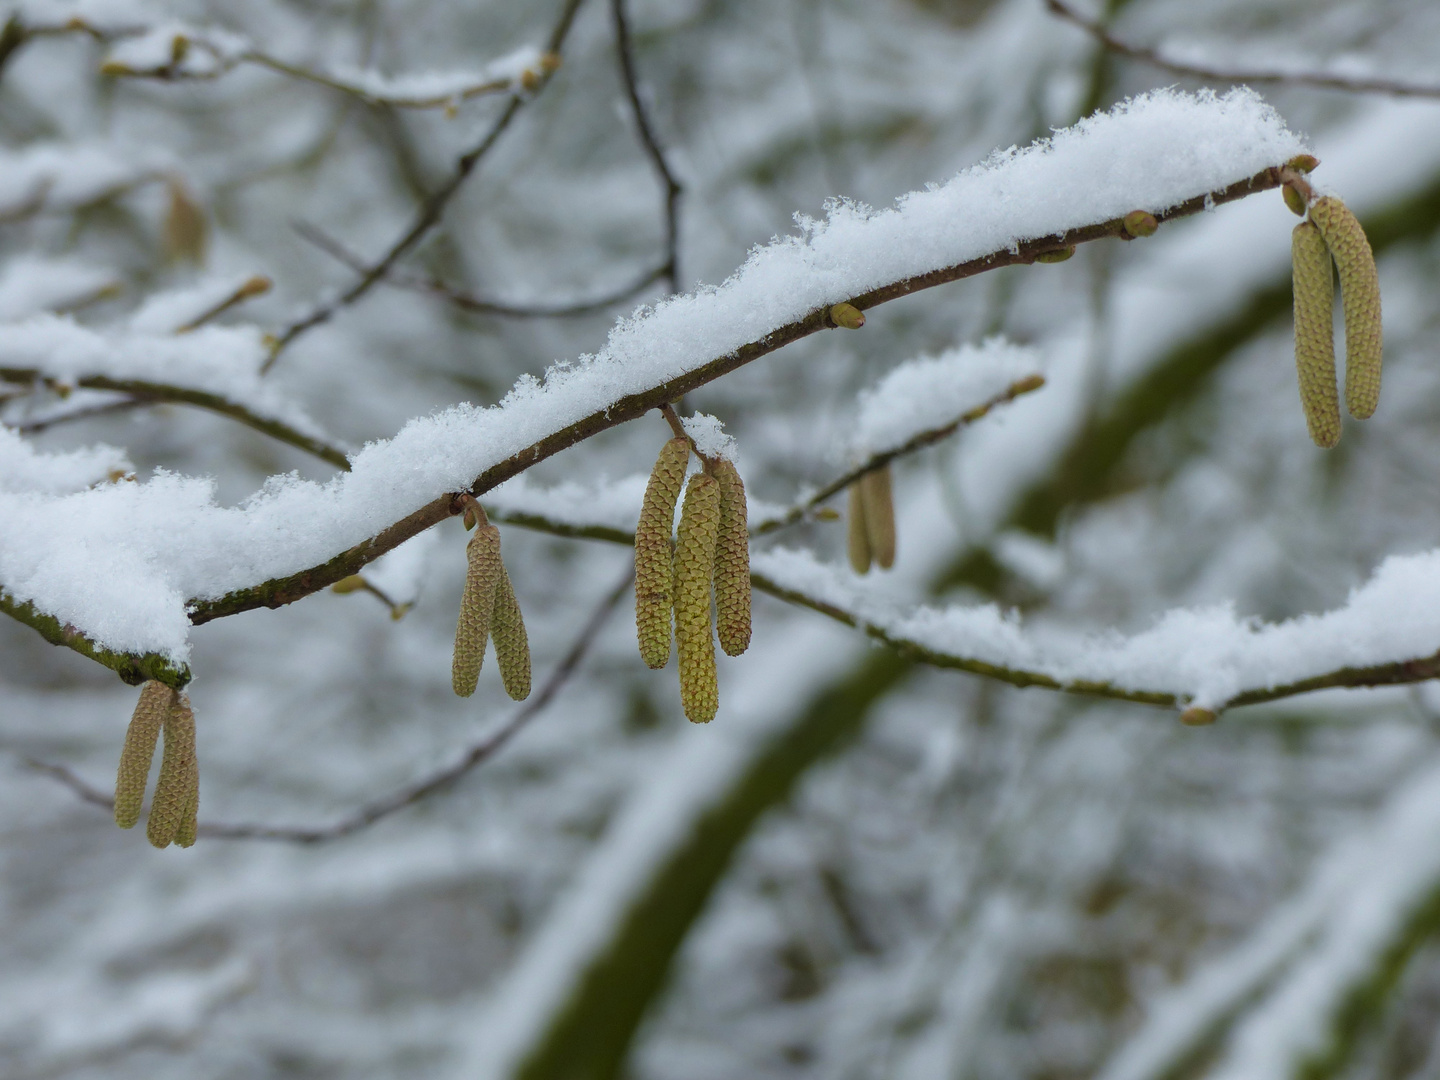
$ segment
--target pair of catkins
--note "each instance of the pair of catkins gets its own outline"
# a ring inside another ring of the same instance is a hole
[[[681,698],[685,714],[691,722],[708,723],[718,710],[718,688],[714,641],[716,635],[726,655],[737,656],[747,650],[751,635],[751,593],[745,488],[732,462],[722,458],[706,460],[704,470],[684,482],[691,448],[685,438],[676,437],[664,445],[649,478],[635,537],[636,628],[641,657],[650,668],[663,668],[670,657],[672,632],[677,646]],[[677,534],[672,535],[675,509],[684,485],[685,493]],[[712,627],[712,587],[714,596],[714,622]]]
[[[467,697],[475,693],[488,639],[493,637],[497,661],[506,691],[513,700],[524,700],[531,691],[531,659],[524,622],[512,585],[501,558],[499,530],[487,521],[478,503],[470,499],[465,512],[465,524],[476,528],[467,548],[467,574],[456,631],[452,665],[452,688],[458,696]]]
[[[147,837],[152,845],[161,849],[173,843],[184,848],[193,845],[196,839],[199,790],[198,761],[196,753],[194,715],[187,696],[160,681],[152,680],[145,682],[126,734],[117,774],[114,814],[117,825],[126,830],[138,823],[157,740],[164,731],[164,750],[147,826]]]
[[[1282,188],[1288,206],[1298,214],[1309,215],[1293,230],[1292,249],[1296,364],[1301,398],[1310,437],[1321,448],[1335,447],[1341,436],[1333,336],[1334,268],[1339,277],[1346,336],[1345,398],[1348,412],[1357,419],[1370,418],[1378,404],[1381,382],[1382,352],[1381,304],[1378,277],[1371,247],[1358,220],[1339,198],[1332,196],[1315,197],[1302,182],[1291,181]]]
[[[848,487],[847,551],[850,563],[856,574],[867,574],[873,562],[885,570],[893,567],[896,551],[896,533],[893,505],[891,471],[888,463],[865,473]]]

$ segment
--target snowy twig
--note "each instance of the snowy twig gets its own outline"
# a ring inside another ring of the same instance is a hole
[[[381,258],[368,266],[356,283],[334,300],[321,304],[306,315],[290,324],[276,336],[270,355],[261,368],[262,372],[270,370],[285,348],[299,336],[333,317],[338,310],[354,303],[387,276],[393,266],[416,246],[439,222],[447,205],[471,174],[476,166],[509,126],[524,103],[546,84],[549,79],[536,82],[534,89],[512,95],[507,105],[486,134],[474,147],[459,158],[449,179],[425,199],[413,223],[391,246]],[[562,12],[550,35],[545,52],[559,55],[582,0],[566,0]]]
[[[1317,72],[1241,69],[1228,69],[1189,63],[1167,57],[1158,50],[1132,45],[1113,36],[1101,24],[1082,15],[1062,0],[1044,0],[1052,13],[1090,34],[1109,51],[1173,73],[1209,80],[1239,84],[1264,83],[1313,87],[1363,93],[1380,93],[1398,96],[1440,98],[1440,86],[1429,86],[1378,78],[1367,78]]]
[[[192,676],[187,665],[178,665],[158,654],[137,654],[118,652],[102,647],[72,626],[63,624],[58,618],[40,611],[31,602],[18,600],[0,589],[0,611],[32,628],[52,644],[65,646],[114,671],[128,684],[138,685],[152,678],[178,689],[187,684]]]
[[[282,841],[310,844],[339,839],[365,828],[447,787],[492,757],[551,703],[565,683],[574,675],[611,614],[629,589],[633,574],[628,568],[624,576],[598,604],[567,652],[546,681],[504,725],[464,750],[453,762],[389,794],[366,803],[349,814],[329,824],[317,826],[276,826],[247,823],[207,823],[199,826],[197,835],[215,839],[245,839]],[[95,787],[63,765],[26,756],[24,764],[61,782],[86,802],[113,811],[113,797]]]
[[[665,209],[665,239],[666,259],[659,273],[667,279],[671,293],[679,291],[678,240],[678,203],[684,189],[672,172],[656,137],[637,84],[632,43],[625,8],[625,0],[610,0],[616,35],[616,42],[623,82],[641,140],[664,189]]]
[[[481,473],[467,490],[476,497],[561,451],[645,414],[791,343],[831,327],[825,306],[662,383],[624,396],[559,429]],[[460,512],[453,494],[436,498],[372,538],[338,554],[326,562],[285,577],[276,578],[212,599],[196,599],[190,606],[190,622],[195,625],[261,607],[279,607],[330,586],[411,537]],[[1104,238],[1128,238],[1122,217],[1019,243],[964,262],[889,283],[852,298],[849,302],[862,310],[930,288],[1003,267],[1030,264],[1042,255]],[[1153,216],[1162,223],[1280,186],[1280,168],[1272,166],[1224,188],[1186,200]]]

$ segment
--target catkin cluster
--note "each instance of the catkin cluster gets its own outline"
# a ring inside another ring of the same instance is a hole
[[[868,573],[872,562],[884,569],[893,567],[896,551],[896,537],[890,468],[887,464],[866,473],[850,485],[848,491],[848,555],[853,569],[859,574]]]
[[[187,696],[158,681],[146,681],[127,731],[117,773],[114,813],[117,826],[127,829],[138,823],[156,744],[163,730],[165,745],[147,826],[147,836],[151,844],[160,849],[174,843],[184,848],[193,845],[196,837],[199,789],[194,716]]]
[[[744,485],[733,464],[723,459],[707,462],[707,471],[683,483],[690,450],[685,439],[676,437],[664,445],[650,477],[636,533],[636,630],[642,659],[652,668],[663,667],[669,658],[672,633],[676,641],[682,702],[687,719],[699,723],[710,722],[718,708],[718,689],[714,643],[716,634],[726,655],[737,656],[747,649],[752,634],[747,511]],[[672,522],[683,484],[685,490],[677,536],[672,537]]]
[[[1333,292],[1332,259],[1339,278],[1346,334],[1345,400],[1348,412],[1358,420],[1372,416],[1379,402],[1382,360],[1381,305],[1377,271],[1370,245],[1355,215],[1337,197],[1324,196],[1308,204],[1308,218],[1295,228],[1292,240],[1296,357],[1301,397],[1311,438],[1321,447],[1334,447],[1340,436],[1333,339]]]
[[[510,580],[501,559],[499,530],[494,526],[484,522],[478,526],[467,547],[468,567],[456,632],[452,664],[452,688],[458,696],[467,697],[473,694],[477,686],[488,640],[493,637],[497,661],[506,692],[514,700],[525,700],[531,690],[531,662],[525,625]]]

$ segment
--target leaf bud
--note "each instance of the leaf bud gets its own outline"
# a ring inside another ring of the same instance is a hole
[[[1047,264],[1053,264],[1068,261],[1075,253],[1076,245],[1069,245],[1061,249],[1044,252],[1035,257],[1036,262]]]
[[[1286,205],[1295,215],[1303,217],[1306,213],[1307,207],[1305,197],[1294,184],[1286,182],[1282,187],[1282,195]]]
[[[842,302],[832,306],[828,312],[830,320],[836,327],[855,330],[863,327],[866,321],[864,313],[853,305],[847,302]]]
[[[1158,230],[1158,220],[1151,214],[1142,210],[1135,210],[1125,215],[1123,222],[1124,230],[1128,236],[1136,238],[1152,236]]]

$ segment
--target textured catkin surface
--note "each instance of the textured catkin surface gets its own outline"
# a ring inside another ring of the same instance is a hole
[[[851,567],[858,574],[865,574],[869,571],[872,559],[865,513],[865,504],[860,480],[848,486],[847,527],[847,553]]]
[[[671,642],[672,578],[672,531],[675,507],[682,487],[689,454],[688,442],[678,437],[667,442],[660,452],[648,482],[636,531],[635,562],[636,629],[641,657],[649,668],[662,668],[668,662]]]
[[[744,484],[733,464],[722,459],[712,471],[719,487],[720,511],[714,570],[714,584],[717,636],[726,655],[737,656],[747,651],[751,636],[751,590],[748,539],[748,517]]]
[[[711,588],[720,518],[720,490],[715,478],[703,474],[692,477],[687,488],[679,526],[674,564],[675,622],[682,704],[687,718],[693,722],[704,723],[712,720],[718,708],[718,690],[711,617]]]
[[[896,551],[896,539],[890,469],[888,464],[863,475],[859,482],[864,504],[866,530],[870,552],[874,562],[884,570],[893,567]]]
[[[171,687],[152,679],[144,684],[128,728],[117,772],[114,815],[118,826],[125,829],[134,827],[140,815],[147,781],[158,736],[176,693]]]
[[[1378,404],[1381,381],[1382,349],[1381,304],[1377,270],[1370,245],[1359,222],[1346,205],[1337,198],[1326,196],[1310,206],[1310,214],[1328,245],[1337,267],[1344,313],[1346,338],[1346,367],[1345,390],[1347,409],[1356,418],[1365,419],[1373,414]]]
[[[478,527],[467,547],[468,567],[456,632],[452,666],[452,688],[458,696],[466,697],[474,693],[483,661],[498,582],[503,570],[498,529],[492,525]]]
[[[1310,437],[1319,447],[1330,448],[1338,443],[1341,433],[1333,340],[1333,275],[1330,251],[1317,226],[1307,220],[1296,226],[1292,235],[1292,253],[1296,363],[1300,395]]]
[[[495,592],[490,628],[494,641],[498,666],[506,692],[514,700],[520,701],[528,697],[531,690],[531,658],[527,634],[520,608],[509,577],[502,564]]]
[[[154,847],[163,848],[176,840],[182,824],[187,818],[198,770],[195,746],[194,717],[186,695],[178,695],[166,715],[163,728],[164,747],[161,765],[147,827],[147,837]]]

